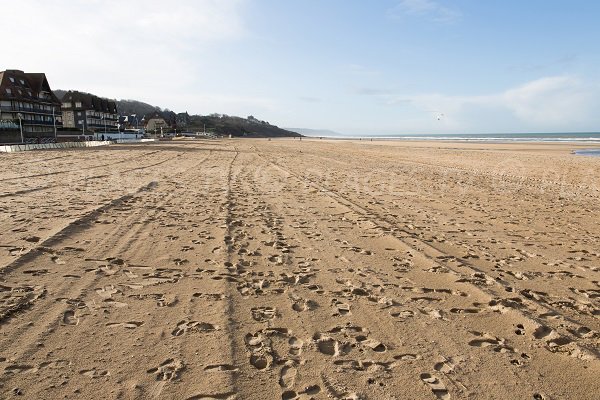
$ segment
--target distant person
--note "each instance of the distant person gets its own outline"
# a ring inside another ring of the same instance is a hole
[[[103,142],[105,139],[104,134],[102,134],[101,139]]]

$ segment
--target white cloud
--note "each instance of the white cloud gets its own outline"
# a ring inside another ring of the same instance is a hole
[[[547,125],[548,124],[564,124],[573,123],[585,117],[592,102],[593,94],[590,87],[586,87],[579,79],[568,76],[560,76],[543,78],[509,90],[502,94],[498,100],[514,112],[519,119],[532,123]]]
[[[556,76],[541,78],[499,93],[476,96],[455,96],[436,93],[410,96],[391,96],[386,99],[387,105],[409,106],[421,113],[420,123],[423,128],[433,127],[445,130],[466,130],[485,131],[490,129],[515,131],[538,130],[567,130],[571,131],[595,124],[600,124],[600,118],[596,111],[600,104],[600,88],[596,85],[589,84],[576,77],[570,76]],[[433,115],[444,113],[443,120],[434,122]]]
[[[401,19],[408,16],[415,16],[429,19],[436,22],[449,23],[455,22],[462,17],[462,13],[457,9],[445,6],[436,1],[430,0],[403,0],[388,11],[388,16],[394,19]]]
[[[53,88],[85,90],[105,97],[132,98],[153,102],[164,107],[175,107],[169,103],[181,92],[195,82],[203,66],[209,62],[209,50],[219,45],[243,38],[246,34],[242,17],[245,0],[179,0],[165,3],[159,0],[21,0],[11,5],[11,18],[5,18],[1,24],[4,35],[2,57],[6,68],[16,68],[31,72],[45,72]]]

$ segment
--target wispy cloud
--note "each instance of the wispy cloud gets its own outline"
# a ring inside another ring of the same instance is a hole
[[[317,103],[322,101],[322,99],[317,97],[307,96],[300,96],[299,99],[300,100],[304,102],[311,103]]]
[[[514,112],[517,117],[524,121],[543,125],[573,123],[580,119],[589,111],[594,93],[579,78],[568,76],[558,76],[539,79],[509,90],[500,95],[497,101],[503,104]]]
[[[492,123],[499,126],[508,119],[524,129],[575,129],[583,121],[593,120],[600,123],[596,110],[600,105],[600,89],[597,85],[589,84],[574,76],[554,76],[541,78],[494,94],[474,96],[455,96],[436,93],[407,96],[389,96],[386,101],[387,105],[410,107],[423,114],[422,121],[433,121],[432,115],[444,113],[444,127],[450,129],[484,129]],[[486,120],[487,116],[493,116],[494,121]]]
[[[403,0],[399,3],[387,11],[388,16],[393,19],[402,19],[408,17],[419,17],[424,18],[441,23],[452,23],[457,21],[463,16],[459,9],[446,6],[434,0]]]
[[[556,58],[547,62],[537,63],[524,63],[509,65],[506,69],[511,72],[517,71],[536,72],[551,69],[571,67],[575,63],[579,60],[577,54],[567,54],[561,57]]]

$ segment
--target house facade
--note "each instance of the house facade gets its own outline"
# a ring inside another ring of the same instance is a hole
[[[85,133],[104,133],[117,132],[119,119],[116,102],[107,98],[103,98],[87,93],[75,91],[69,91],[62,97],[62,123],[65,128],[75,128]]]
[[[21,128],[23,133],[23,139],[27,141],[54,138],[56,134],[56,130],[62,128],[60,102],[52,91],[44,73],[26,73],[20,70],[6,70],[0,72],[0,141],[17,141],[20,137]]]
[[[149,133],[151,132],[156,133],[160,133],[161,129],[166,129],[170,127],[169,123],[165,119],[159,112],[155,112],[145,116],[143,120],[144,121],[145,131]]]

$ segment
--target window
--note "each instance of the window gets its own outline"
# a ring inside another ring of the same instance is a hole
[[[8,94],[12,94],[12,90],[10,88],[6,88],[6,93]]]
[[[70,102],[66,102],[61,105],[65,108],[71,108],[71,104]]]
[[[76,108],[80,108],[82,107],[82,103],[80,102],[76,102],[75,105]]]
[[[21,85],[25,85],[25,81],[22,79],[20,79],[20,81]]]
[[[15,81],[13,77],[9,77],[9,79],[13,84]]]

